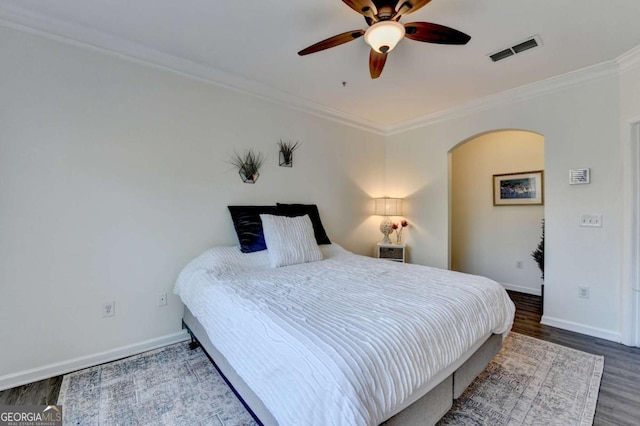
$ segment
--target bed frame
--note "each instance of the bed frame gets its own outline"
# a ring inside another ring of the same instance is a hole
[[[458,398],[466,388],[488,364],[502,346],[502,335],[490,334],[481,340],[472,348],[448,368],[440,373],[429,382],[429,386],[421,390],[409,404],[383,424],[386,426],[423,426],[434,425],[451,408],[453,400]],[[185,306],[183,318],[183,325],[189,332],[192,338],[192,350],[198,346],[202,347],[224,379],[259,424],[266,426],[277,426],[278,423],[263,403],[236,372],[226,359],[215,347],[201,324]]]

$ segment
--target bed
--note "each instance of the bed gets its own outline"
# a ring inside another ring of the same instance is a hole
[[[319,246],[323,260],[273,268],[267,250],[243,254],[238,247],[217,247],[207,251],[187,265],[178,278],[174,291],[185,304],[184,324],[203,347],[260,423],[267,425],[374,425],[382,424],[417,425],[434,424],[497,352],[512,325],[515,307],[500,285],[486,278],[416,265],[403,264],[356,255],[335,244]]]

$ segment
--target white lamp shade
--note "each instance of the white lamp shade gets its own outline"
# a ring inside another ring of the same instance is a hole
[[[364,36],[365,41],[378,53],[386,53],[392,50],[405,35],[405,27],[401,24],[395,21],[380,21],[367,29]]]
[[[386,197],[374,199],[375,203],[374,210],[374,215],[389,216],[402,216],[402,199],[398,198],[391,198]]]

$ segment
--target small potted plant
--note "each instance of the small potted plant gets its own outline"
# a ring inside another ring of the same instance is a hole
[[[544,263],[545,258],[544,254],[545,248],[545,223],[544,218],[541,223],[541,238],[536,249],[531,253],[531,255],[538,266],[542,274],[540,279],[544,280]],[[542,309],[544,302],[544,281],[541,285],[542,301]]]
[[[293,156],[293,152],[299,147],[300,143],[298,142],[292,143],[294,142],[281,140],[278,142],[279,150],[279,165],[282,167],[292,167]]]
[[[234,153],[230,161],[231,164],[238,169],[238,172],[244,183],[255,183],[260,176],[259,171],[264,162],[264,155],[259,152],[256,153],[250,149],[243,154]]]

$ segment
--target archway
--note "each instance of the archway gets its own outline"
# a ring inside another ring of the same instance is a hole
[[[494,205],[493,175],[510,174],[544,170],[544,137],[537,133],[519,130],[498,130],[476,135],[463,141],[449,152],[449,170],[450,230],[449,234],[450,266],[452,270],[486,276],[499,282],[507,289],[541,296],[541,272],[531,254],[537,247],[541,234],[541,223],[544,216],[544,205]],[[523,203],[530,202],[524,198]]]

